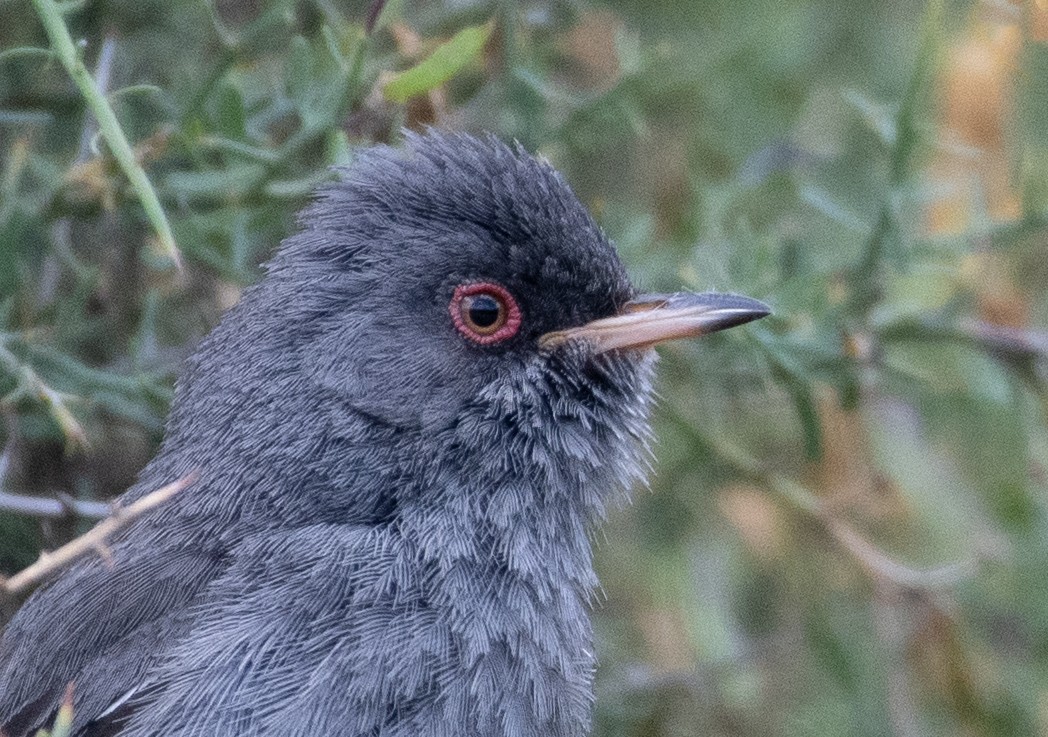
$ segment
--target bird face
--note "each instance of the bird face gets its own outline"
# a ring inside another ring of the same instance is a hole
[[[561,384],[586,384],[585,373],[608,368],[632,385],[617,387],[626,394],[647,392],[637,374],[647,348],[666,339],[708,332],[768,314],[765,305],[739,297],[690,295],[637,296],[613,247],[557,172],[546,163],[496,141],[434,134],[410,138],[406,155],[389,149],[373,149],[343,174],[344,179],[325,190],[303,217],[304,231],[290,241],[271,265],[270,281],[280,293],[281,311],[298,331],[308,326],[310,346],[303,352],[320,382],[356,409],[391,425],[438,432],[495,387],[522,387],[551,372],[563,373]],[[554,405],[563,397],[548,396]]]

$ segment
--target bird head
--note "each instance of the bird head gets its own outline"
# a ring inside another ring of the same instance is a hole
[[[407,150],[372,148],[343,173],[343,180],[324,189],[302,218],[303,229],[270,265],[270,277],[293,291],[292,301],[303,314],[286,316],[296,330],[306,324],[313,335],[315,371],[354,406],[390,423],[438,431],[492,383],[501,384],[541,362],[553,363],[573,355],[576,370],[617,361],[643,363],[650,347],[665,340],[710,332],[764,316],[769,308],[756,301],[728,295],[637,295],[612,245],[562,178],[548,163],[493,139],[435,133],[409,136]]]
[[[646,435],[654,345],[669,339],[699,335],[768,315],[765,305],[736,295],[637,295],[615,250],[558,172],[543,160],[493,139],[432,132],[408,137],[404,151],[381,146],[364,152],[301,213],[299,233],[289,238],[268,266],[267,278],[250,290],[198,353],[175,407],[168,435],[177,437],[179,427],[202,427],[186,418],[191,411],[217,412],[209,397],[230,395],[221,382],[244,387],[228,412],[268,414],[280,429],[280,451],[296,443],[295,427],[338,426],[338,415],[365,419],[373,436],[428,439],[430,466],[435,455],[457,468],[479,463],[488,477],[530,463],[551,477],[530,479],[549,485],[554,475],[576,474],[571,486],[584,485],[602,467],[612,468],[613,486],[626,486],[640,465],[637,450]],[[230,433],[216,433],[215,444],[228,443],[244,427],[259,427],[259,420],[250,416],[225,423]],[[297,454],[300,459],[321,441],[312,434]]]

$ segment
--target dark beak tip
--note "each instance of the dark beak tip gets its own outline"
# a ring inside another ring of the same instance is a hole
[[[727,318],[723,324],[723,328],[728,328],[740,326],[769,316],[773,313],[769,307],[765,306],[763,308],[737,312],[734,316]]]
[[[709,317],[706,322],[704,328],[698,335],[708,335],[744,325],[767,316],[769,312],[743,311],[738,311],[734,310],[730,312],[723,312]]]
[[[728,293],[702,293],[698,294],[681,295],[680,303],[692,302],[708,308],[708,332],[713,332],[740,326],[768,316],[772,314],[772,310],[770,306],[758,300],[740,295]]]
[[[769,305],[751,298],[734,295],[729,296],[731,303],[723,306],[721,310],[715,311],[714,330],[728,329],[739,326],[770,316],[773,312]]]
[[[764,318],[772,315],[773,311],[771,307],[765,303],[756,300],[752,300],[754,304],[750,309],[749,316],[746,322]]]

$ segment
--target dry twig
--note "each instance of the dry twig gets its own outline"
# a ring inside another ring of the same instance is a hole
[[[113,507],[109,504],[102,502],[85,501],[72,498],[68,493],[56,492],[57,498],[38,497],[8,492],[0,489],[0,511],[44,519],[54,519],[72,516],[98,520],[108,517],[113,511]]]
[[[195,481],[196,474],[192,473],[145,496],[126,507],[117,507],[111,516],[103,520],[89,531],[50,553],[42,554],[38,561],[11,577],[0,581],[0,590],[9,595],[16,595],[39,583],[47,576],[93,550],[108,558],[107,542],[110,537],[133,520],[167,501]]]

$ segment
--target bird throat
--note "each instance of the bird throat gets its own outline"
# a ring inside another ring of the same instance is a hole
[[[610,504],[622,499],[640,476],[644,458],[651,358],[632,358],[603,366],[608,383],[587,381],[583,396],[578,385],[561,383],[565,376],[543,366],[518,386],[495,388],[460,419],[452,435],[442,442],[446,458],[428,465],[437,474],[399,504],[396,542],[406,559],[403,569],[418,577],[413,588],[434,611],[432,672],[457,674],[438,684],[436,698],[450,733],[477,735],[541,734],[553,737],[582,737],[590,732],[594,662],[589,606],[596,583],[588,534]]]

